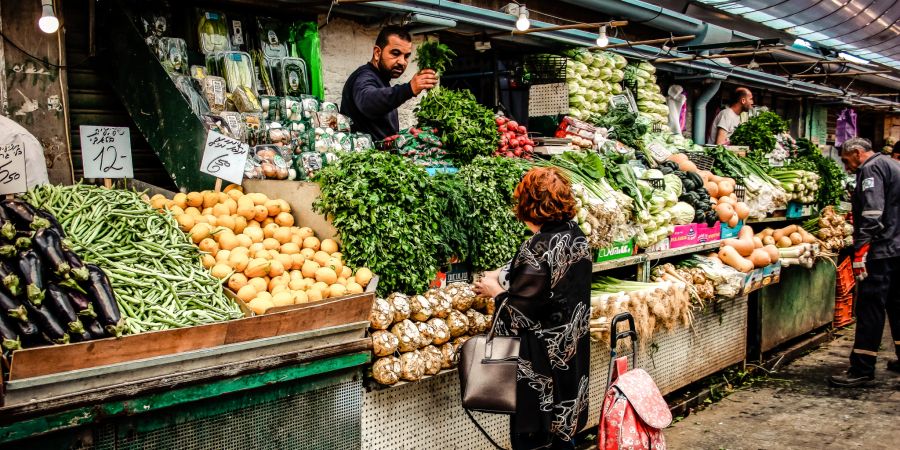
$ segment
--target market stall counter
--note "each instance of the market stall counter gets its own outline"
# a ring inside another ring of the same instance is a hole
[[[362,419],[362,449],[401,448],[449,448],[490,449],[491,445],[467,418],[461,406],[458,375],[453,368],[417,382],[399,383],[388,388],[372,382],[363,395]],[[747,296],[718,300],[696,313],[691,327],[680,326],[670,331],[657,332],[648,342],[639,345],[636,367],[640,367],[648,371],[664,394],[669,393],[744,360],[746,346],[747,314]],[[590,386],[590,409],[587,429],[596,426],[599,420],[600,406],[605,392],[609,365],[609,343],[593,341],[591,347]],[[509,446],[509,418],[504,415],[474,413],[478,421],[500,445]],[[619,351],[628,351],[624,346]]]

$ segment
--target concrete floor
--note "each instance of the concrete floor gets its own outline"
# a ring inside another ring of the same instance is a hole
[[[798,359],[763,381],[738,391],[701,411],[691,414],[665,431],[669,449],[851,449],[900,449],[900,374],[884,370],[886,362],[895,358],[890,332],[886,328],[877,365],[876,383],[872,388],[840,389],[830,387],[825,380],[828,375],[845,369],[853,340],[853,328],[842,330],[837,339]]]

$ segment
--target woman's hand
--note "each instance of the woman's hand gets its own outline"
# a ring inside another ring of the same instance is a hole
[[[478,294],[487,296],[494,298],[505,290],[500,286],[497,276],[490,277],[492,276],[486,276],[475,282],[474,290]]]

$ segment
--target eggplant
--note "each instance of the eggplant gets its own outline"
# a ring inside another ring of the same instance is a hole
[[[66,236],[65,232],[62,226],[54,215],[47,211],[43,209],[37,208],[36,210],[37,216],[44,219],[48,221],[50,225],[48,228],[53,230],[57,232],[61,238],[65,238]]]
[[[37,230],[51,226],[51,222],[40,216],[35,208],[28,203],[19,199],[11,198],[0,200],[0,204],[6,211],[19,230],[29,230],[27,229]]]
[[[41,259],[35,251],[30,250],[19,253],[18,262],[18,268],[24,279],[26,284],[26,295],[29,302],[39,307],[45,296],[45,286],[43,269],[43,265]]]
[[[56,230],[50,228],[47,228],[37,231],[33,240],[34,247],[44,259],[45,267],[58,277],[65,277],[71,269],[63,250],[62,239]]]
[[[63,289],[53,283],[47,285],[47,298],[45,299],[44,306],[49,308],[51,312],[58,321],[65,322],[64,327],[68,333],[76,335],[83,334],[85,330],[72,303],[70,302],[70,298]]]
[[[122,317],[110,283],[106,275],[100,267],[92,264],[87,264],[86,266],[89,272],[89,278],[85,285],[88,295],[94,307],[94,311],[97,315],[97,319],[109,335],[119,337],[124,330],[124,320]]]
[[[17,325],[20,332],[19,334],[23,343],[23,347],[30,347],[51,344],[41,332],[37,325],[31,322],[18,322]]]
[[[74,251],[64,248],[63,252],[70,269],[69,275],[74,279],[78,281],[87,281],[89,277],[89,273],[82,260]]]
[[[95,339],[88,330],[86,330],[81,333],[77,334],[70,332],[69,334],[71,343],[86,342]],[[102,328],[101,331],[102,333]]]
[[[0,316],[12,318],[24,322],[28,321],[27,311],[19,300],[15,297],[8,296],[5,292],[0,291]]]
[[[11,321],[4,315],[0,315],[0,348],[7,351],[14,351],[22,348],[19,334],[20,334],[16,324]]]
[[[71,304],[77,315],[86,319],[93,319],[97,317],[97,315],[94,311],[90,300],[83,292],[66,291],[67,295]],[[83,319],[82,322],[85,326],[87,325]]]
[[[27,302],[22,302],[28,313],[30,321],[37,326],[47,339],[54,344],[67,344],[70,338],[66,331],[64,326],[54,317],[49,308],[42,306],[37,306]]]
[[[99,339],[107,337],[106,332],[103,327],[95,318],[86,318],[82,321],[85,328],[86,332],[90,337],[90,339]]]
[[[0,286],[9,294],[14,297],[18,296],[20,294],[22,287],[22,281],[18,274],[4,261],[0,260]]]

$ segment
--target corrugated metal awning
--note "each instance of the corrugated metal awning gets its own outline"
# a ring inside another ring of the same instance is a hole
[[[699,2],[782,31],[811,42],[900,70],[900,1],[892,0],[699,0]]]

